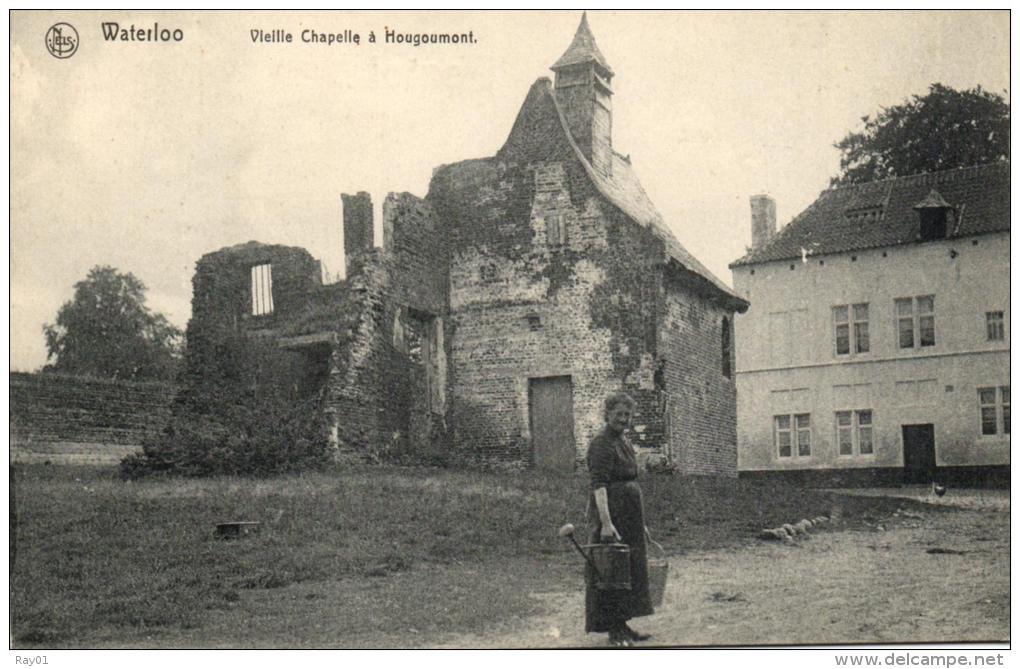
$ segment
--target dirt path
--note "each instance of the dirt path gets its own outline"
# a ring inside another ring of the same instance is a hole
[[[1005,504],[982,505],[981,509],[966,508],[950,513],[934,511],[906,515],[864,530],[822,531],[792,545],[765,542],[737,550],[716,550],[672,556],[670,579],[662,606],[656,615],[634,621],[634,627],[654,634],[647,646],[832,644],[860,642],[1008,641],[1009,637],[1009,511],[1007,494]],[[452,648],[576,647],[605,645],[605,635],[586,635],[583,630],[583,592],[578,591],[536,594],[546,613],[523,623],[486,633],[446,639],[434,646]]]

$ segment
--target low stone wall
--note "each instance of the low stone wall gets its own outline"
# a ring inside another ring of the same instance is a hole
[[[167,423],[174,394],[173,386],[163,383],[118,381],[53,374],[10,373],[10,454],[12,462],[49,462],[53,464],[114,464],[126,455],[137,451],[145,438],[161,433]]]
[[[899,467],[872,467],[864,468],[786,470],[745,470],[739,472],[739,478],[757,480],[779,480],[797,486],[814,488],[900,487],[904,485],[904,470]],[[935,478],[939,483],[952,487],[983,488],[1010,488],[1010,466],[943,466],[936,469]]]

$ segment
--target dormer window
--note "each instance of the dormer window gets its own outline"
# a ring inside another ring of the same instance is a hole
[[[877,206],[867,206],[848,209],[844,212],[847,219],[863,223],[872,223],[881,221],[884,213],[884,208],[881,204]]]
[[[924,241],[944,239],[948,236],[950,219],[950,212],[954,209],[937,191],[933,189],[923,201],[913,207],[919,213],[920,223],[920,239]]]

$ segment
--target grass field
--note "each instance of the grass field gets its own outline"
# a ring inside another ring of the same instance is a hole
[[[373,468],[262,480],[233,478],[121,481],[114,468],[80,468],[27,465],[12,468],[11,552],[12,629],[15,648],[141,646],[162,647],[183,630],[200,631],[211,615],[221,620],[245,602],[274,601],[263,620],[237,620],[236,636],[211,638],[202,645],[237,647],[302,646],[302,630],[328,614],[330,623],[351,633],[343,645],[403,645],[407,635],[483,631],[487,626],[534,614],[536,603],[529,593],[560,589],[577,578],[578,558],[555,532],[564,521],[583,527],[587,483],[583,477],[398,468]],[[658,476],[643,481],[648,527],[670,552],[740,545],[753,540],[758,529],[828,513],[837,505],[849,524],[883,517],[911,502],[881,498],[845,497],[768,483],[697,477]],[[215,538],[215,523],[236,520],[260,521],[262,530],[254,536],[230,541]]]

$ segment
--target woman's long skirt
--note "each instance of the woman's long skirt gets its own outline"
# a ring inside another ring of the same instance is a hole
[[[607,487],[610,516],[623,542],[630,547],[630,590],[602,590],[597,588],[593,568],[587,564],[586,573],[585,623],[586,632],[607,632],[634,617],[650,615],[654,612],[650,599],[648,587],[647,560],[642,501],[640,487],[636,481],[611,482]],[[596,525],[591,535],[591,543],[599,543],[601,526],[596,513]]]

